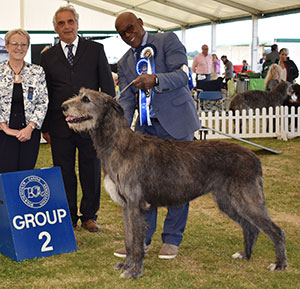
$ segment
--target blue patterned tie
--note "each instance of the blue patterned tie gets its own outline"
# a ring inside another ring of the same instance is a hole
[[[69,44],[65,46],[69,49],[68,50],[67,59],[70,65],[73,66],[73,64],[74,56],[72,51],[74,44]]]

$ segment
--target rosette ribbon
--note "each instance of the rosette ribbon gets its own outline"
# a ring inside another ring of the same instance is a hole
[[[145,46],[140,47],[137,51],[137,57],[139,58],[136,64],[136,71],[137,75],[145,74],[155,74],[155,65],[154,58],[156,53],[156,49],[154,45],[150,44],[146,44]],[[142,126],[146,124],[150,127],[152,124],[150,119],[151,113],[151,103],[153,100],[154,95],[154,91],[151,89],[146,91],[142,90],[139,90],[139,107],[140,125]]]

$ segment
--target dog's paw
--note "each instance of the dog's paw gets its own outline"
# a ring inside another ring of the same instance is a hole
[[[117,270],[124,270],[124,262],[119,262],[113,267]]]
[[[286,262],[282,264],[275,264],[273,263],[271,264],[266,268],[270,271],[282,271],[286,269],[288,265],[287,264]]]
[[[245,256],[244,252],[237,252],[231,256],[233,257],[231,258],[236,259],[244,259],[245,257]]]
[[[134,279],[138,278],[142,276],[142,271],[140,270],[137,272],[134,271],[136,270],[126,270],[119,276],[122,278],[126,278],[130,279],[130,278]]]

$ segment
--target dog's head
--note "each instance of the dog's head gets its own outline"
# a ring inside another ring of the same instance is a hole
[[[290,94],[292,99],[296,102],[300,103],[300,85],[296,83],[294,84],[292,84],[291,87]]]
[[[272,91],[273,94],[275,91],[274,97],[280,99],[280,102],[283,103],[283,101],[287,99],[290,94],[291,88],[291,84],[289,82],[285,81],[281,81]]]
[[[89,131],[97,128],[99,124],[99,121],[104,119],[104,117],[113,111],[120,115],[125,115],[121,107],[111,96],[104,93],[84,88],[81,88],[78,95],[64,102],[61,107],[64,114],[69,127],[75,131],[80,132]]]

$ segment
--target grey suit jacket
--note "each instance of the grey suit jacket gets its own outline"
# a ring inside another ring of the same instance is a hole
[[[186,74],[181,68],[182,64],[187,64],[186,52],[185,48],[173,32],[164,33],[149,34],[146,42],[155,45],[157,52],[155,58],[155,66],[156,74],[159,80],[159,85],[154,88],[155,93],[152,104],[153,109],[159,121],[165,130],[173,137],[177,139],[182,139],[189,135],[200,128],[200,123],[193,99],[188,87],[188,78]],[[118,72],[120,89],[124,88],[130,82],[137,77],[135,69],[135,62],[133,50],[130,48],[118,63]],[[137,97],[138,93],[138,89],[133,85],[121,95],[119,101],[125,112],[125,116],[129,122],[130,125],[138,102]],[[139,126],[139,122],[136,129],[140,130]]]

